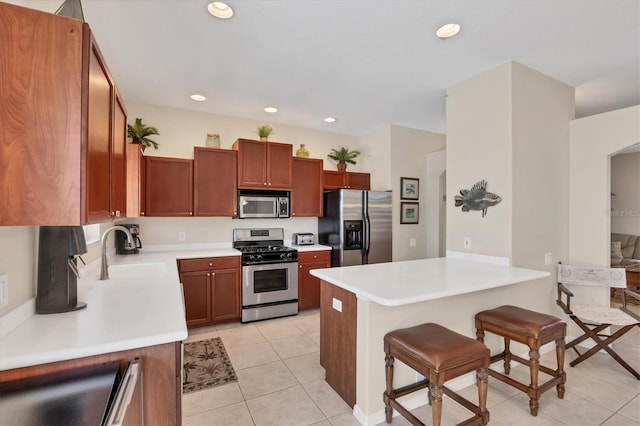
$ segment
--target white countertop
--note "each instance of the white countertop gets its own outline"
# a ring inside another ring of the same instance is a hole
[[[312,275],[353,293],[359,298],[369,300],[384,306],[398,306],[463,294],[484,290],[547,277],[551,274],[546,272],[460,259],[448,258],[427,259],[311,270]]]
[[[241,254],[229,246],[192,246],[172,247],[167,251],[157,248],[144,248],[139,255],[115,255],[109,258],[109,266],[126,265],[149,265],[153,271],[152,276],[145,275],[134,278],[117,278],[113,273],[111,279],[104,281],[97,280],[100,260],[94,261],[81,270],[83,277],[78,284],[78,300],[87,303],[86,309],[66,313],[45,315],[33,315],[0,339],[0,370],[29,366],[184,340],[188,335],[186,325],[182,292],[177,269],[176,258],[236,256]]]

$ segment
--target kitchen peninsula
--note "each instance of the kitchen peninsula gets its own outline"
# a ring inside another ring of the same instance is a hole
[[[544,279],[551,274],[545,272],[450,257],[314,270],[310,273],[321,280],[321,336],[320,361],[326,372],[326,380],[354,410],[354,414],[362,424],[375,424],[384,420],[384,406],[382,398],[385,386],[383,338],[387,332],[428,322],[435,322],[467,336],[475,337],[473,317],[476,312],[504,304],[512,304],[539,310],[541,306],[548,306],[553,290]],[[399,364],[396,369],[397,385],[405,385],[416,381],[415,372]],[[487,340],[488,347],[497,346],[497,341]],[[543,304],[537,305],[536,300],[545,300]]]

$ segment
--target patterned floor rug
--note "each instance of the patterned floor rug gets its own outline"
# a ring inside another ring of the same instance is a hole
[[[183,368],[183,393],[188,393],[213,387],[231,382],[237,381],[237,377],[220,337],[216,338],[184,343]]]

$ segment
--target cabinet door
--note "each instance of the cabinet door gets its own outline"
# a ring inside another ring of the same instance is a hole
[[[211,271],[196,271],[194,272],[186,272],[180,274],[180,279],[183,285],[185,305],[187,327],[195,327],[209,325],[212,319],[211,310]]]
[[[92,36],[89,54],[88,85],[87,151],[86,170],[86,203],[87,219],[90,223],[110,220],[112,216],[110,203],[111,191],[111,162],[112,116],[113,112],[112,103],[115,88],[105,63]]]
[[[324,189],[340,189],[346,187],[346,173],[337,171],[323,170],[323,183]]]
[[[267,142],[267,187],[270,189],[291,189],[293,180],[292,175],[292,145],[279,143]]]
[[[299,310],[313,309],[320,307],[320,280],[309,273],[310,270],[315,269],[330,268],[330,251],[319,251],[317,252],[305,252],[299,253],[299,272],[298,276],[299,286]]]
[[[120,94],[116,89],[114,106],[112,150],[111,151],[111,214],[113,218],[118,218],[126,214],[127,204],[127,200],[126,196],[127,186],[126,176],[127,170],[126,155],[127,121],[127,115],[126,108]]]
[[[267,185],[266,166],[267,146],[265,142],[243,139],[237,139],[233,146],[234,150],[238,151],[238,188],[260,188],[264,189]]]
[[[140,168],[143,163],[143,159],[140,145],[126,143],[126,217],[131,218],[138,217],[142,214],[143,210],[141,206],[141,202],[144,198],[142,191],[142,183],[143,169]]]
[[[347,188],[351,189],[366,190],[370,190],[370,173],[364,173],[346,172],[347,182]]]
[[[83,165],[81,161],[82,89],[81,81],[82,71],[83,23],[51,14],[0,2],[0,64],[2,64],[0,98],[0,190],[3,199],[0,209],[0,226],[62,225],[81,224],[85,219],[80,195],[83,190],[80,170]]]
[[[233,217],[237,215],[237,151],[196,147],[194,151],[194,216],[226,216]]]
[[[292,162],[293,178],[293,185],[291,195],[292,208],[291,209],[291,215],[297,217],[319,217],[323,215],[323,160],[317,159],[293,158]]]
[[[212,320],[215,322],[226,320],[241,318],[241,300],[240,267],[233,269],[217,270],[213,271],[212,280]]]
[[[146,189],[145,216],[192,216],[193,194],[193,160],[184,159],[147,156],[145,160],[145,181]]]

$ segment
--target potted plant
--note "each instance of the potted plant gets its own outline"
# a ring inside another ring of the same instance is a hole
[[[346,171],[347,163],[355,165],[357,163],[353,160],[361,154],[361,152],[357,150],[350,150],[346,147],[342,147],[338,150],[332,148],[331,151],[328,155],[328,158],[338,162],[337,167],[338,171]]]
[[[257,133],[260,138],[261,141],[267,141],[269,136],[273,132],[273,128],[272,125],[268,124],[263,124],[257,128]]]
[[[148,126],[142,123],[142,118],[136,118],[134,125],[128,124],[128,135],[131,139],[132,144],[140,144],[143,150],[147,147],[152,146],[156,149],[158,149],[158,143],[150,139],[149,136],[155,135],[159,135],[158,129],[152,126]]]

